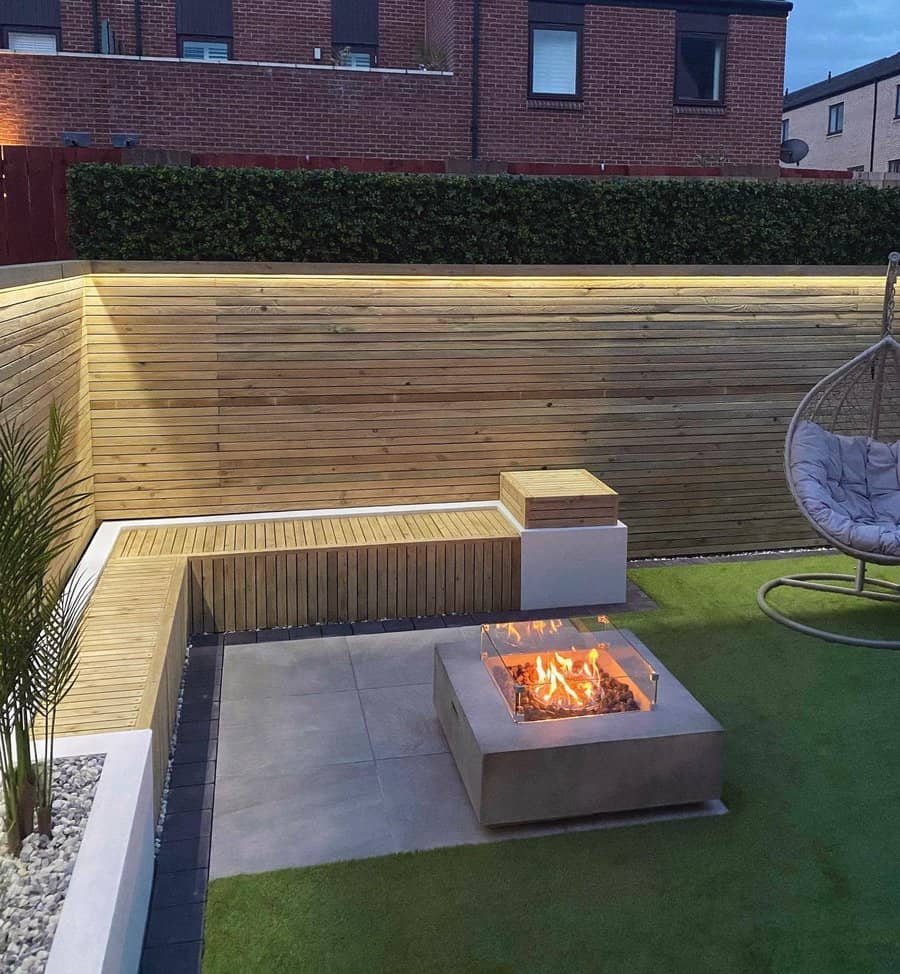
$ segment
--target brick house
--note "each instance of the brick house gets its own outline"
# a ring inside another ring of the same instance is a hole
[[[0,145],[125,144],[198,153],[264,153],[420,161],[438,167],[479,168],[493,161],[538,172],[541,165],[775,166],[778,157],[786,18],[792,4],[777,0],[387,0],[0,0]]]

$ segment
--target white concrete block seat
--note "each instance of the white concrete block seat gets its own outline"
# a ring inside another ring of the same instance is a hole
[[[900,253],[890,254],[880,340],[821,381],[803,398],[789,426],[785,447],[785,467],[788,484],[802,514],[826,542],[858,560],[856,575],[819,573],[785,576],[768,582],[759,589],[758,604],[774,620],[802,632],[839,643],[900,650],[900,640],[873,640],[825,630],[792,620],[768,601],[769,592],[784,586],[900,604],[900,584],[866,576],[867,564],[900,565],[900,345],[893,334],[894,300]]]

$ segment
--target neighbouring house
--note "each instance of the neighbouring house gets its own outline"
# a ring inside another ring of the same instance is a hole
[[[800,167],[826,169],[845,169],[855,172],[900,173],[900,52],[785,95],[781,139],[796,138],[804,140],[809,146],[810,152],[801,163]]]
[[[217,153],[279,153],[331,157],[459,161],[461,170],[489,163],[776,166],[778,154],[786,19],[792,5],[781,0],[417,0],[86,0],[0,0],[0,145],[110,145]]]

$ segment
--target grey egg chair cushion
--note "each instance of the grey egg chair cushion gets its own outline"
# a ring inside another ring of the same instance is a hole
[[[788,461],[795,496],[810,518],[827,537],[844,547],[888,557],[900,557],[900,442],[884,443],[866,436],[850,436],[831,433],[812,421],[801,420],[794,431]]]

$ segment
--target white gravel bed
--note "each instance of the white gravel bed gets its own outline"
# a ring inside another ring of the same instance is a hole
[[[0,974],[33,974],[44,971],[68,886],[103,766],[104,754],[56,759],[55,764],[53,834],[51,840],[34,833],[26,839],[19,860],[10,856],[0,849]]]

